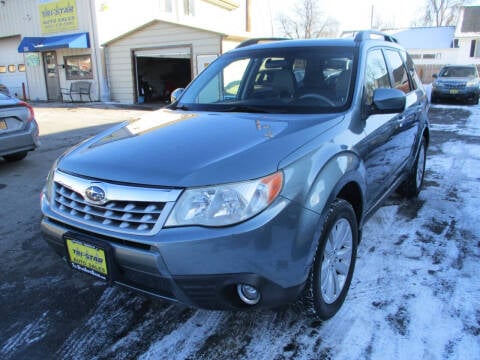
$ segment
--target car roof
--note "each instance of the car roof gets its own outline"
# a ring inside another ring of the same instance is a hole
[[[234,51],[266,49],[294,48],[297,47],[308,47],[331,46],[336,46],[351,47],[355,46],[355,42],[353,38],[346,38],[344,39],[303,39],[299,40],[295,39],[291,39],[279,40],[251,45],[246,46],[235,49]]]
[[[333,38],[307,39],[286,39],[280,40],[276,39],[269,42],[262,42],[257,44],[238,47],[229,52],[232,53],[255,50],[291,48],[326,47],[354,47],[363,45],[372,46],[379,46],[390,47],[400,49],[404,48],[398,43],[375,38],[370,39],[358,40],[352,37],[347,38],[339,38],[331,39]]]

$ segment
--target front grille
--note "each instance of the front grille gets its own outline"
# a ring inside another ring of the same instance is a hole
[[[466,84],[464,83],[445,83],[444,86],[449,89],[462,89],[466,87]]]
[[[55,169],[53,176],[53,182],[50,192],[52,196],[51,205],[53,211],[63,217],[58,221],[66,222],[75,227],[85,225],[109,231],[103,235],[112,236],[111,232],[125,234],[149,236],[156,234],[161,228],[166,218],[182,191],[181,189],[163,188],[152,186],[139,186],[122,183],[104,182],[94,179],[71,175]],[[99,188],[103,193],[103,202],[90,201],[86,193],[93,188]],[[87,227],[86,231],[96,231]]]
[[[61,213],[95,226],[99,226],[110,230],[142,234],[148,234],[152,232],[160,217],[165,204],[161,202],[127,201],[117,201],[113,200],[101,205],[97,205],[87,202],[81,194],[58,183],[54,184],[54,207]]]

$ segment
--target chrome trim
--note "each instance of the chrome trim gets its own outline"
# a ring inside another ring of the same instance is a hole
[[[182,190],[176,189],[164,189],[158,188],[129,186],[91,180],[74,176],[55,170],[53,175],[51,208],[53,212],[78,224],[101,229],[110,232],[137,235],[153,235],[160,231]],[[105,193],[107,201],[103,204],[93,203],[85,198],[85,190],[93,185],[101,187]],[[136,208],[137,203],[145,203],[139,205],[141,209]],[[127,204],[117,204],[123,202]],[[137,227],[132,230],[132,226]]]

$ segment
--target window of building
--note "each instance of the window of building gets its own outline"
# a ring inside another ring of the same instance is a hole
[[[172,0],[160,0],[160,9],[165,12],[168,13],[172,13],[173,11],[173,9]]]
[[[435,59],[435,54],[423,54],[423,59]]]
[[[11,72],[16,72],[16,65],[11,64],[9,65],[8,66],[8,71]]]
[[[452,48],[459,48],[459,39],[453,39],[452,44]]]
[[[26,70],[25,64],[18,64],[18,71],[21,72],[25,72]]]
[[[194,0],[185,0],[183,1],[184,5],[184,14],[188,16],[194,16],[195,14],[194,4]]]
[[[476,58],[480,57],[480,39],[475,39],[471,41],[470,57],[474,57]]]
[[[72,56],[64,57],[64,61],[66,74],[66,80],[93,79],[93,75],[91,57],[90,55],[81,55],[79,56]]]
[[[6,73],[7,71],[7,67],[5,65],[1,65],[0,68],[0,73]]]

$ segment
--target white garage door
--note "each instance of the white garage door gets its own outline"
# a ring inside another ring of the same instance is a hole
[[[0,83],[6,86],[9,90],[11,95],[15,95],[19,97],[23,97],[22,87],[22,83],[24,83],[27,89],[24,58],[23,53],[18,53],[18,46],[21,40],[21,37],[16,37],[0,38]]]
[[[173,58],[186,59],[190,59],[191,55],[191,47],[169,47],[165,48],[150,49],[142,50],[135,50],[135,56],[138,57],[163,58]]]

